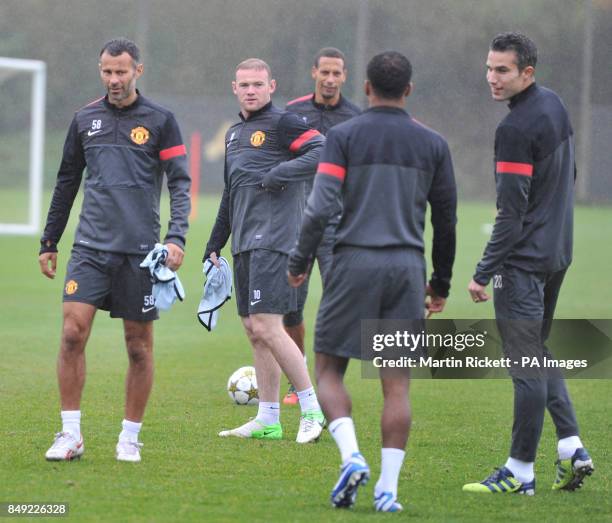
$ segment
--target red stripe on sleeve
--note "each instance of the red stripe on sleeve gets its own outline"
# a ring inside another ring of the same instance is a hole
[[[533,172],[533,165],[525,163],[503,162],[496,162],[496,169],[497,173],[507,173],[516,174],[524,176],[532,176]]]
[[[306,131],[292,142],[289,148],[291,152],[296,152],[300,149],[303,144],[315,136],[320,135],[319,131],[313,129],[309,129],[311,130]]]
[[[88,103],[85,107],[88,107],[95,104],[96,103],[104,99],[104,97],[100,97]]]
[[[184,144],[183,144],[161,150],[159,154],[160,160],[165,161],[175,157],[187,154],[186,148]]]
[[[297,98],[288,102],[287,102],[286,106],[293,105],[293,104],[312,99],[314,95],[315,94],[311,93],[310,94]]]
[[[321,162],[318,166],[317,170],[317,174],[326,174],[337,178],[342,181],[344,181],[346,173],[346,168],[336,164],[331,163]]]

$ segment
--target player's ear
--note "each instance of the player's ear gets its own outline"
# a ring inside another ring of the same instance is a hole
[[[276,89],[276,81],[275,79],[271,79],[270,82],[270,94],[274,93]]]
[[[232,81],[232,90],[234,95],[237,95],[237,85],[235,81]]]
[[[404,92],[404,97],[407,98],[412,92],[413,88],[413,84],[411,81],[406,88]]]
[[[366,96],[368,97],[370,96],[372,92],[372,88],[371,84],[369,80],[365,80],[364,85],[364,91]]]
[[[316,80],[317,68],[317,67],[313,65],[311,69],[311,76],[313,80]]]
[[[521,72],[522,75],[527,78],[533,77],[535,73],[535,68],[532,66],[526,66]]]
[[[143,74],[144,70],[144,66],[142,63],[138,63],[140,64],[137,64],[135,69],[136,71],[136,78],[138,78]]]

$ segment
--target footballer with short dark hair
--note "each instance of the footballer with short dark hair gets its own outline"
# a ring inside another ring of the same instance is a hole
[[[374,353],[361,350],[361,324],[366,319],[405,319],[416,322],[423,321],[426,296],[429,313],[442,312],[448,295],[455,253],[456,187],[449,147],[443,137],[414,120],[405,110],[406,99],[412,91],[410,61],[397,51],[388,51],[373,57],[367,68],[368,76],[365,87],[369,108],[359,115],[330,129],[320,160],[313,190],[308,202],[298,243],[289,257],[289,281],[298,287],[307,277],[307,270],[329,219],[341,211],[341,218],[335,235],[333,264],[325,286],[317,318],[314,347],[319,398],[329,424],[328,428],[340,451],[342,465],[340,476],[331,491],[331,502],[336,508],[348,508],[354,504],[358,488],[369,480],[370,469],[359,448],[351,412],[351,398],[344,384],[344,377],[350,359],[373,360]],[[381,473],[374,490],[374,506],[377,511],[398,512],[403,508],[397,499],[399,473],[403,463],[411,422],[409,394],[410,372],[379,369],[383,392]],[[424,224],[428,203],[433,226],[432,275],[426,284]],[[340,209],[338,201],[341,196],[343,204]]]

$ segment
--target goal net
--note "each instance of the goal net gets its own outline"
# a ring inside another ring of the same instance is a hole
[[[39,233],[41,216],[43,172],[46,65],[40,61],[0,57],[0,234],[10,234],[33,235]]]

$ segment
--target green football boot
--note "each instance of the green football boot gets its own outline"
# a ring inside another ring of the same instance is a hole
[[[220,437],[231,437],[248,438],[270,440],[278,440],[282,439],[283,433],[282,428],[280,423],[265,425],[260,422],[256,419],[253,419],[241,426],[234,429],[222,431],[219,434]]]
[[[593,462],[588,453],[584,448],[578,448],[571,458],[563,460],[557,460],[556,464],[557,470],[556,477],[551,490],[564,490],[573,491],[581,487],[586,476],[590,476],[594,470]]]

